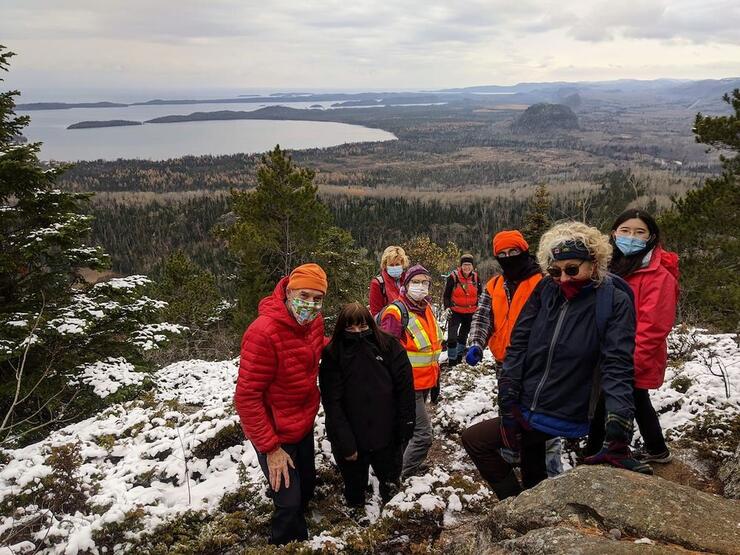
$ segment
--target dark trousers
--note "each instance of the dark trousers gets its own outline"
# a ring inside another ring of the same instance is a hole
[[[474,425],[465,430],[462,435],[462,444],[482,476],[491,486],[501,500],[518,494],[524,489],[529,489],[547,478],[546,453],[546,442],[554,437],[536,430],[522,430],[520,460],[522,483],[518,481],[513,471],[514,466],[503,458],[499,449],[504,446],[500,435],[500,418],[495,418]]]
[[[286,451],[293,461],[295,468],[289,468],[290,486],[286,488],[284,482],[276,493],[269,484],[269,473],[266,454],[257,453],[259,463],[265,476],[268,480],[268,496],[273,500],[274,508],[271,520],[271,532],[270,543],[276,545],[282,545],[295,540],[300,541],[308,539],[308,532],[304,512],[314,492],[316,476],[313,432],[311,432],[297,443],[293,444],[282,444],[282,449]]]
[[[664,452],[667,448],[658,416],[652,405],[649,394],[649,390],[635,388],[633,394],[635,409],[635,420],[642,436],[645,450],[652,454],[658,454]],[[605,424],[606,414],[604,398],[602,394],[597,404],[595,413],[591,423],[585,455],[589,456],[597,453],[602,448],[605,437]]]
[[[460,314],[453,311],[448,321],[447,345],[448,353],[455,354],[450,359],[460,360],[462,356],[470,330],[472,321],[473,314]]]
[[[334,458],[344,481],[344,493],[348,506],[364,506],[369,476],[369,467],[372,467],[379,482],[380,495],[385,504],[394,494],[399,483],[402,465],[403,445],[393,444],[385,448],[371,452],[358,451],[358,457],[356,461],[349,461],[335,452]]]

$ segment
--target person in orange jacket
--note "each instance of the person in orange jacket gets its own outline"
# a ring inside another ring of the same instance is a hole
[[[518,317],[534,288],[542,278],[542,273],[535,259],[530,255],[528,243],[518,230],[506,230],[495,235],[492,242],[493,254],[504,272],[488,280],[479,302],[478,307],[472,319],[469,349],[465,361],[474,366],[482,359],[483,350],[488,345],[498,365],[502,364],[510,341],[511,333]]]
[[[406,351],[412,367],[416,402],[416,421],[413,435],[404,452],[402,477],[410,476],[420,470],[432,443],[432,426],[426,407],[426,402],[430,391],[438,381],[442,333],[429,301],[429,290],[431,283],[431,275],[422,265],[415,265],[407,270],[400,296],[397,300],[385,307],[378,316],[381,329],[399,339]]]
[[[481,296],[478,308],[472,319],[470,347],[465,360],[474,367],[482,358],[483,351],[487,345],[492,353],[499,369],[502,366],[515,324],[519,315],[534,289],[542,278],[542,272],[537,262],[530,253],[528,243],[519,230],[504,230],[495,235],[493,239],[493,254],[504,272],[489,280]],[[553,438],[547,442],[546,458],[548,475],[552,477],[562,473],[561,450],[561,438]]]

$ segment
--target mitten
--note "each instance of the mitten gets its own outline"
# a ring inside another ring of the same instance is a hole
[[[472,366],[477,365],[481,361],[483,357],[483,353],[481,348],[477,346],[473,346],[469,348],[469,349],[466,355],[465,359],[468,364]]]

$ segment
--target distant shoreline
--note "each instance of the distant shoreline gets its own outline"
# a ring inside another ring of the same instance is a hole
[[[105,121],[84,121],[72,124],[67,127],[68,130],[81,129],[106,128],[109,127],[136,126],[141,126],[143,122],[127,120],[109,120]]]
[[[341,117],[341,113],[334,110],[323,111],[314,109],[298,109],[281,106],[271,106],[252,111],[232,111],[228,110],[209,112],[195,112],[185,115],[170,115],[155,118],[141,122],[122,120],[98,121],[86,121],[73,124],[66,129],[80,129],[113,127],[129,125],[179,123],[188,122],[219,121],[250,120],[266,120],[283,121],[288,120],[357,124],[369,127],[374,127],[363,123],[350,122]]]

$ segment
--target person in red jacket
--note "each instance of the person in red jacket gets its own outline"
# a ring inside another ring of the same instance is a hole
[[[381,258],[380,273],[371,280],[369,292],[369,309],[374,318],[383,308],[399,298],[401,286],[404,280],[404,276],[405,272],[409,266],[409,260],[403,248],[396,246],[390,246],[385,249]]]
[[[650,401],[649,390],[658,388],[663,384],[667,362],[667,337],[674,323],[679,292],[678,277],[678,256],[661,248],[659,227],[653,218],[643,210],[629,209],[616,218],[611,230],[611,241],[615,251],[609,267],[610,271],[624,278],[633,290],[636,315],[636,331],[634,357],[634,389],[635,419],[643,440],[644,448],[635,452],[635,457],[646,462],[667,463],[672,457],[665,441],[658,417]],[[600,436],[597,432],[594,438],[589,437],[589,451],[597,450]]]
[[[320,312],[328,284],[325,272],[317,264],[305,264],[297,268],[277,284],[273,293],[260,302],[258,318],[247,328],[242,340],[240,364],[234,400],[244,433],[256,450],[260,466],[269,483],[269,495],[274,503],[270,542],[277,545],[308,539],[308,534],[304,511],[313,494],[315,477],[313,425],[319,406],[320,395],[317,383],[320,356],[324,345],[324,323]]]

